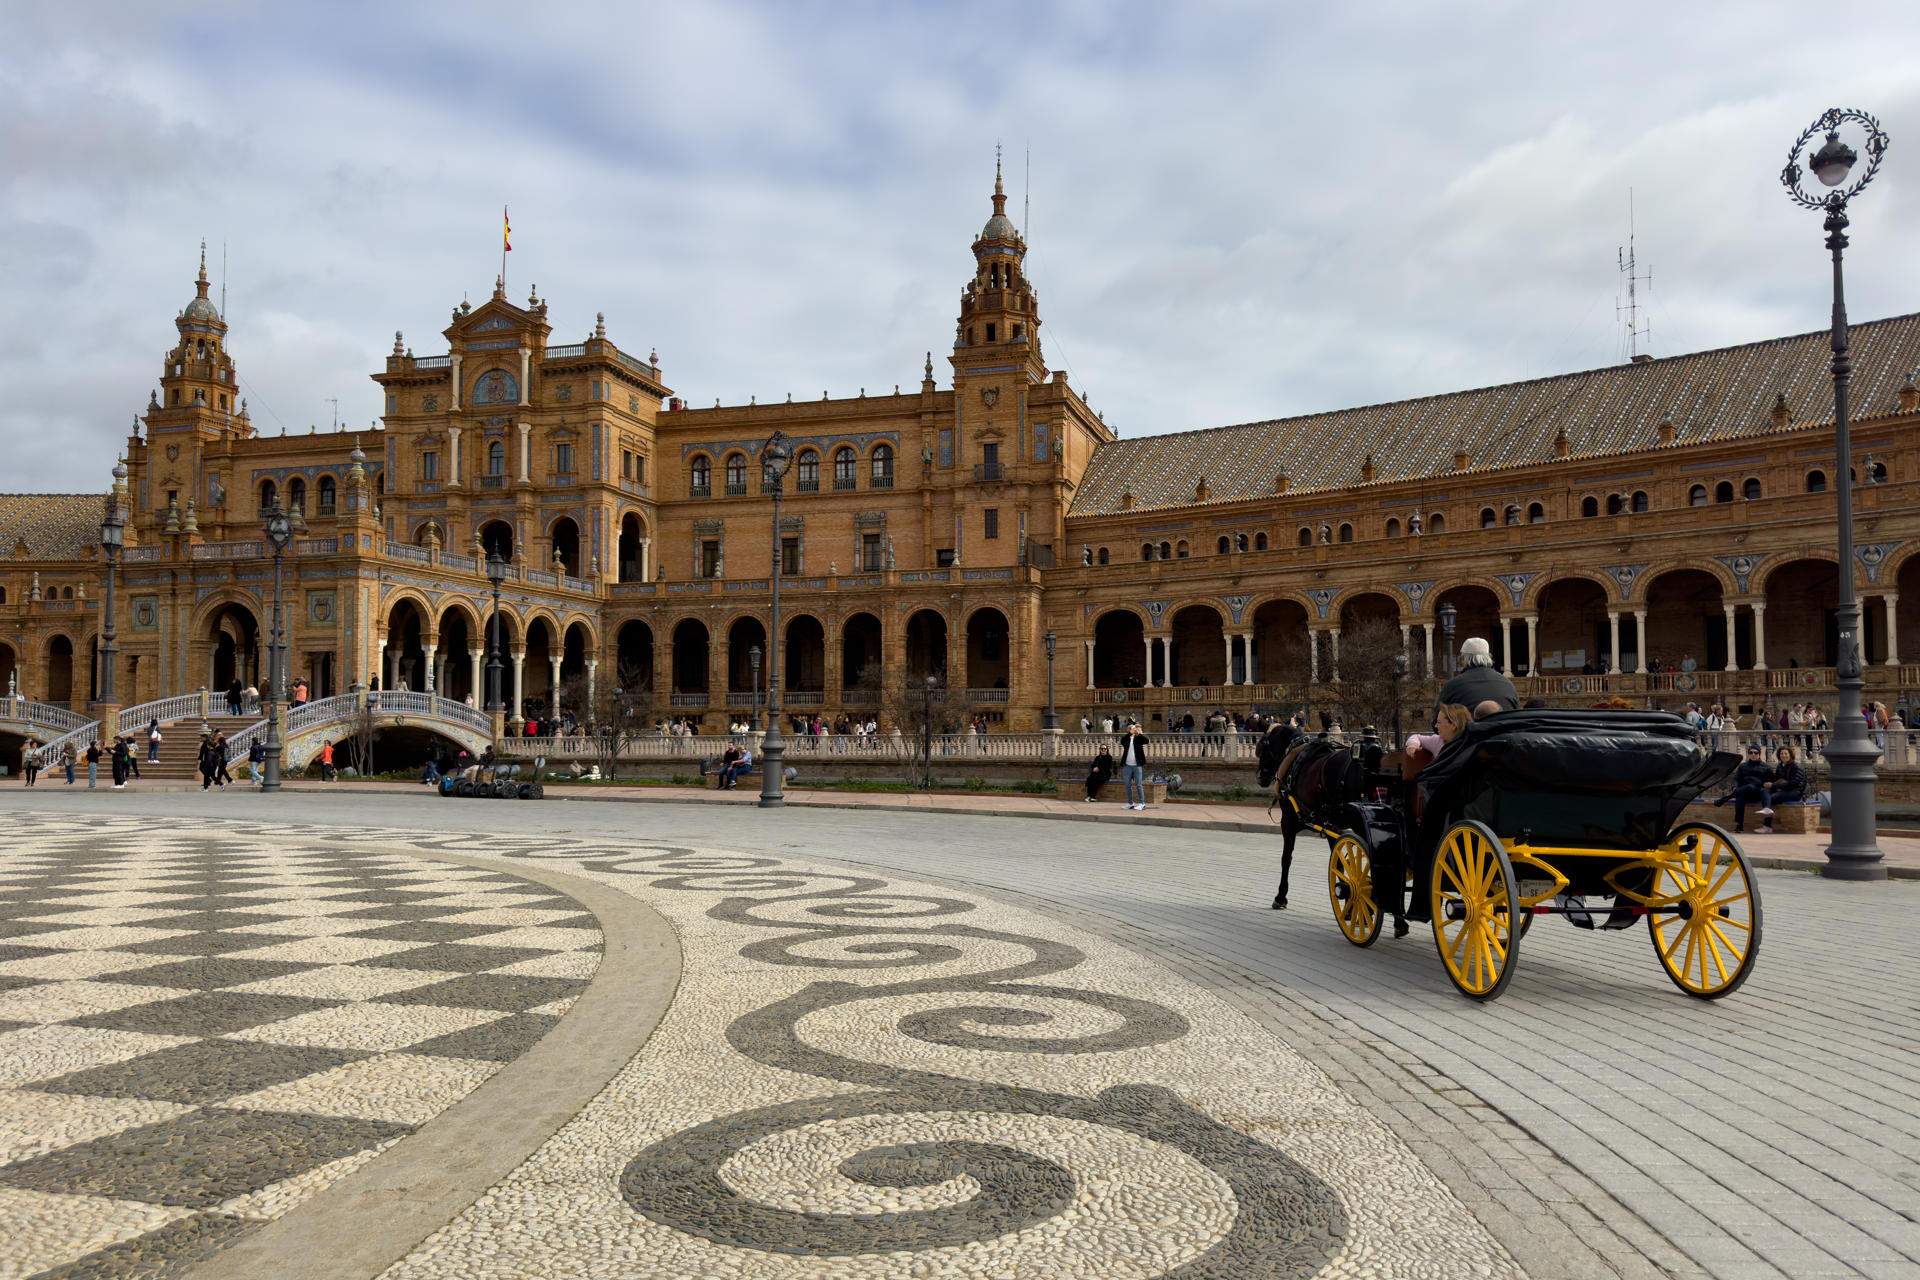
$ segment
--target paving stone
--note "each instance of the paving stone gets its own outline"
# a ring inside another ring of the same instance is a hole
[[[69,1020],[71,1025],[175,1035],[224,1036],[253,1027],[336,1006],[331,1002],[308,998],[227,991],[204,991],[181,997]]]
[[[378,997],[379,1002],[402,1005],[423,1004],[514,1012],[524,1012],[537,1006],[576,996],[587,985],[582,981],[559,978],[512,976],[495,973],[481,973]]]
[[[33,1086],[39,1090],[199,1104],[213,1102],[339,1065],[365,1054],[360,1050],[205,1038],[121,1061],[41,1081]]]

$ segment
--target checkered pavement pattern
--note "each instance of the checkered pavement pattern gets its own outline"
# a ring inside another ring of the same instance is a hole
[[[596,970],[603,940],[595,919],[575,900],[507,872],[461,867],[252,826],[178,832],[128,820],[68,822],[49,815],[18,818],[0,859],[0,1278],[173,1275],[387,1149],[537,1042],[559,1019]]]

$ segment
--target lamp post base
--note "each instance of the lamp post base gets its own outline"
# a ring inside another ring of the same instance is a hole
[[[761,757],[763,780],[758,806],[765,808],[784,807],[784,746],[778,725],[778,714],[770,710],[769,722],[761,747]]]
[[[1843,880],[1876,881],[1889,878],[1883,852],[1878,846],[1874,804],[1875,778],[1874,765],[1880,753],[1868,736],[1856,708],[1849,725],[1836,733],[1825,749],[1832,793],[1831,842],[1825,851],[1827,862],[1820,872],[1824,877]],[[1845,699],[1839,713],[1843,725],[1847,725]]]

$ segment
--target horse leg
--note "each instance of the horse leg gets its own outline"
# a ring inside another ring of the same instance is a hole
[[[1271,906],[1273,910],[1285,909],[1288,904],[1288,881],[1298,829],[1289,812],[1283,814],[1282,822],[1283,840],[1282,873],[1277,892]]]

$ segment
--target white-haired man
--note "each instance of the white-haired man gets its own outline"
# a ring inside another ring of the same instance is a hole
[[[1456,704],[1472,709],[1487,701],[1498,702],[1502,711],[1519,709],[1519,700],[1512,682],[1494,666],[1490,645],[1485,638],[1469,637],[1462,643],[1460,653],[1460,669],[1448,680],[1440,691],[1435,710],[1442,706]]]

